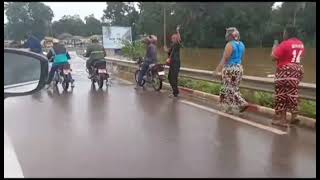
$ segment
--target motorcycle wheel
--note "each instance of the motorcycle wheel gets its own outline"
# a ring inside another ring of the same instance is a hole
[[[162,88],[162,81],[158,74],[156,74],[152,76],[152,85],[155,91],[160,91]]]
[[[70,81],[67,75],[63,75],[65,76],[61,79],[63,79],[62,84],[63,90],[67,91],[69,87],[69,83]]]
[[[63,90],[66,91],[68,90],[69,86],[69,82],[65,80],[62,84]]]
[[[59,82],[59,75],[55,72],[52,82],[54,86],[57,86]]]
[[[102,89],[103,87],[104,79],[103,75],[99,75],[98,83],[99,89]]]
[[[136,83],[138,83],[138,79],[140,71],[141,70],[136,70],[135,75],[135,79]],[[141,86],[143,86],[145,84],[145,80],[142,80],[141,82]]]

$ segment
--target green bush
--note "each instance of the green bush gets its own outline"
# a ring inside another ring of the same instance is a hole
[[[140,41],[141,42],[136,42],[124,41],[122,42],[124,46],[122,49],[122,53],[123,51],[124,56],[128,57],[132,59],[137,59],[139,57],[144,57],[146,52],[146,48],[144,43]]]
[[[179,86],[180,86],[204,92],[216,95],[219,95],[221,86],[220,84],[208,82],[206,81],[196,80],[188,78],[179,78]],[[271,108],[274,108],[274,96],[272,93],[256,91],[251,90],[247,89],[241,89],[240,91],[242,95],[248,102]],[[299,105],[299,114],[312,118],[316,118],[316,102],[314,101],[301,100],[300,104]]]
[[[305,100],[301,100],[299,107],[299,110],[300,114],[313,118],[316,118],[316,103],[315,101]]]
[[[274,98],[272,94],[271,93],[261,92],[256,91],[255,93],[254,91],[255,100],[256,98],[258,103],[257,104],[267,107],[272,108],[274,107]]]

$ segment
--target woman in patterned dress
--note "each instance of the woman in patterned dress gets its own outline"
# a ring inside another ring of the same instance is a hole
[[[245,50],[245,46],[240,40],[240,33],[235,27],[231,27],[226,29],[226,33],[225,37],[227,42],[221,61],[217,67],[215,72],[219,74],[222,70],[222,86],[220,92],[220,101],[222,108],[225,112],[232,110],[238,110],[241,112],[245,111],[248,107],[248,104],[245,99],[241,97],[239,88],[240,82],[242,78],[243,70],[242,65],[241,65]]]
[[[295,27],[289,24],[285,29],[283,33],[283,41],[278,47],[274,47],[272,51],[272,57],[277,63],[277,67],[275,77],[275,112],[276,114],[271,124],[288,127],[290,123],[293,123],[297,115],[298,109],[298,97],[299,99],[298,88],[299,84],[303,77],[303,68],[300,62],[304,54],[304,45],[302,41],[297,38],[297,31]],[[286,113],[291,111],[292,115],[291,121],[286,120]]]

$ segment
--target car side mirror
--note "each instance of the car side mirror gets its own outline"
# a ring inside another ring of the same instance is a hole
[[[8,97],[28,95],[40,90],[44,87],[48,74],[48,61],[45,56],[28,51],[19,49],[8,48],[4,48],[4,98]]]

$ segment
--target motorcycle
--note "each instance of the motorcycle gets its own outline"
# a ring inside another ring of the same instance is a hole
[[[71,74],[72,69],[70,68],[70,64],[66,64],[61,67],[60,67],[56,70],[52,81],[53,85],[57,87],[57,86],[59,82],[62,86],[64,91],[67,91],[69,87],[70,83],[71,84],[73,89],[73,84],[74,80],[72,79]],[[48,62],[53,62],[53,58],[52,58],[48,60],[50,61]]]
[[[148,69],[145,76],[144,75],[143,79],[141,83],[141,86],[144,86],[145,83],[153,84],[152,85],[155,91],[160,91],[162,88],[162,82],[164,81],[165,77],[165,71],[164,64],[151,64]],[[144,62],[141,57],[140,57],[137,63],[139,67],[137,71],[136,69],[135,75],[135,79],[136,83],[138,82],[138,78],[140,73],[142,69],[143,62]]]
[[[69,85],[73,83],[73,79],[71,77],[71,73],[72,69],[70,68],[70,64],[66,64],[61,67],[59,67],[56,71],[54,75],[53,82],[56,87],[58,84],[58,83],[62,84],[63,90],[66,91],[68,90],[69,86]]]
[[[99,87],[99,89],[102,89],[104,84],[104,80],[106,83],[106,87],[111,86],[109,79],[109,75],[107,71],[106,65],[106,61],[104,60],[99,60],[95,62],[94,62],[92,66],[91,65],[92,73],[94,74],[90,74],[88,68],[87,71],[90,75],[91,79],[93,85],[95,85],[95,83],[97,83]]]

